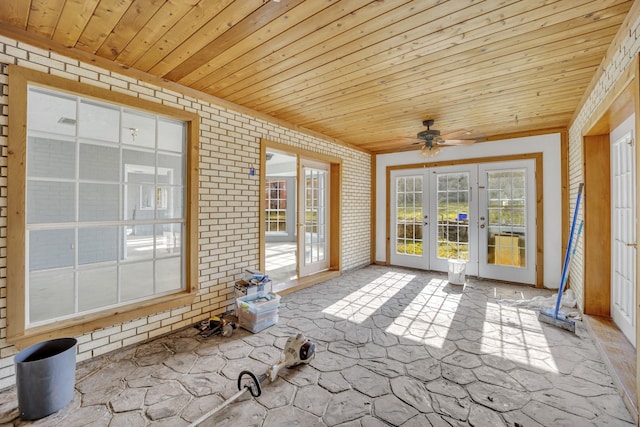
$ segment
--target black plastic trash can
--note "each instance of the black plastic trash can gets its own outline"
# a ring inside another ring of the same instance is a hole
[[[60,338],[39,343],[31,346],[18,353],[14,358],[16,373],[16,383],[19,409],[21,418],[27,420],[39,419],[58,411],[68,404],[73,398],[75,383],[76,351],[77,340],[73,338]]]

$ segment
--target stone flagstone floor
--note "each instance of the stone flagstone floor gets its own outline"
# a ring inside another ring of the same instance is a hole
[[[500,299],[528,299],[551,292],[532,288],[469,279],[465,287],[448,284],[446,275],[407,269],[370,266],[282,298],[279,323],[257,334],[238,329],[231,338],[199,338],[194,327],[77,365],[76,397],[66,408],[41,420],[29,422],[19,420],[15,389],[0,392],[0,426],[187,426],[235,393],[238,373],[247,369],[259,375],[278,360],[287,338],[300,331],[316,343],[316,356],[311,364],[284,370],[274,383],[263,383],[263,394],[257,398],[244,397],[200,425],[204,426],[323,426],[368,427],[387,426],[630,426],[635,425],[585,329],[578,323],[576,335],[538,322],[535,310],[498,305]]]

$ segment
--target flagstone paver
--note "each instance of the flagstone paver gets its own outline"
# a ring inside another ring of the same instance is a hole
[[[245,369],[259,375],[279,360],[288,337],[301,331],[316,344],[316,355],[312,363],[281,371],[275,383],[263,382],[261,396],[254,398],[247,393],[200,426],[306,426],[375,427],[394,425],[406,427],[497,426],[635,426],[586,330],[578,321],[576,335],[538,322],[535,310],[500,305],[497,298],[547,296],[552,292],[528,287],[470,279],[465,286],[450,286],[443,274],[371,265],[318,285],[282,297],[279,323],[256,334],[237,328],[232,337],[201,338],[193,327],[77,365],[74,401],[60,411],[39,421],[20,421],[15,388],[0,392],[0,424],[10,426],[123,426],[186,427],[237,392],[237,375]]]

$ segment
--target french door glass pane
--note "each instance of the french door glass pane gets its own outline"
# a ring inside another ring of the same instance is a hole
[[[266,210],[265,214],[266,232],[271,233],[278,232],[282,233],[286,232],[286,219],[287,206],[286,202],[287,194],[287,181],[279,179],[267,179],[265,186],[265,192]]]
[[[487,179],[488,209],[487,216],[488,238],[488,263],[492,264],[526,268],[526,249],[525,245],[527,237],[526,222],[526,171],[521,169],[503,171],[487,171]]]
[[[396,178],[396,222],[397,232],[396,253],[409,255],[422,256],[423,252],[423,220],[422,199],[423,177],[419,175],[417,176],[405,176]]]
[[[470,190],[469,183],[469,173],[437,174],[437,216],[438,238],[437,257],[441,259],[454,259],[469,260],[469,194]]]
[[[305,264],[309,264],[324,261],[326,252],[325,230],[326,220],[326,207],[325,203],[326,195],[326,178],[327,172],[323,170],[318,170],[309,168],[305,168],[304,172],[305,176],[305,200],[304,204],[305,220]]]

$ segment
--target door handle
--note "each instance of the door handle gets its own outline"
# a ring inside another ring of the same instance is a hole
[[[486,228],[485,227],[485,224],[481,224],[480,227],[482,229]]]
[[[627,248],[628,247],[632,247],[636,249],[637,249],[637,242],[632,242],[634,243],[626,243]]]

